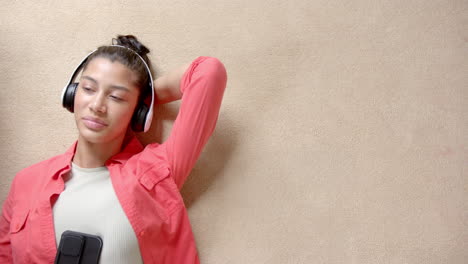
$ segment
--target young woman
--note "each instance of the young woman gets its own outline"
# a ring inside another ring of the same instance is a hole
[[[88,56],[74,74],[81,71],[78,84],[73,84],[74,75],[64,94],[64,107],[73,112],[79,134],[78,139],[65,153],[31,166],[18,173],[14,179],[8,196],[3,205],[0,221],[0,263],[53,263],[57,255],[62,233],[68,230],[99,236],[103,242],[99,263],[199,263],[198,255],[187,212],[179,191],[215,127],[227,79],[225,68],[218,59],[210,57],[200,57],[153,81],[147,54],[149,50],[132,35],[118,36],[116,45],[102,46]],[[169,137],[163,144],[153,143],[143,147],[135,137],[132,131],[148,130],[152,112],[152,98],[157,104],[182,99],[181,106]]]

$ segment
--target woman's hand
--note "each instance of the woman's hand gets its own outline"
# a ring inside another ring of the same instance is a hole
[[[182,95],[180,88],[180,81],[183,75],[191,64],[191,62],[183,65],[169,72],[158,78],[154,82],[154,87],[156,95],[156,104],[163,104],[171,102],[177,100],[181,99]]]

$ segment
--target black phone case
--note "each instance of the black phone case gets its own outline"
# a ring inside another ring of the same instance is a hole
[[[55,261],[55,264],[98,264],[103,243],[101,238],[98,236],[68,230],[62,233],[62,234]]]

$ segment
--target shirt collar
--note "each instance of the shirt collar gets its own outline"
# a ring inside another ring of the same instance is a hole
[[[127,161],[130,157],[142,151],[143,147],[139,140],[134,136],[133,136],[127,144],[123,147],[122,151],[111,157],[106,163],[106,165],[113,162],[117,162],[122,164]]]
[[[51,175],[56,179],[65,172],[69,171],[71,168],[71,163],[76,150],[77,145],[78,141],[75,141],[67,150],[64,154],[60,155],[49,167],[54,171],[50,171],[50,175]],[[122,164],[126,162],[129,158],[143,150],[143,146],[135,136],[133,136],[123,148],[122,151],[113,156],[108,160],[106,161],[105,165],[107,166],[112,163],[118,163]]]

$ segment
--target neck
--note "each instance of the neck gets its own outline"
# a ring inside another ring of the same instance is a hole
[[[110,142],[102,143],[96,143],[90,142],[80,136],[77,145],[75,154],[73,158],[73,162],[77,165],[82,168],[93,168],[100,167],[104,166],[107,160],[121,151],[122,146],[124,138],[114,140]]]

